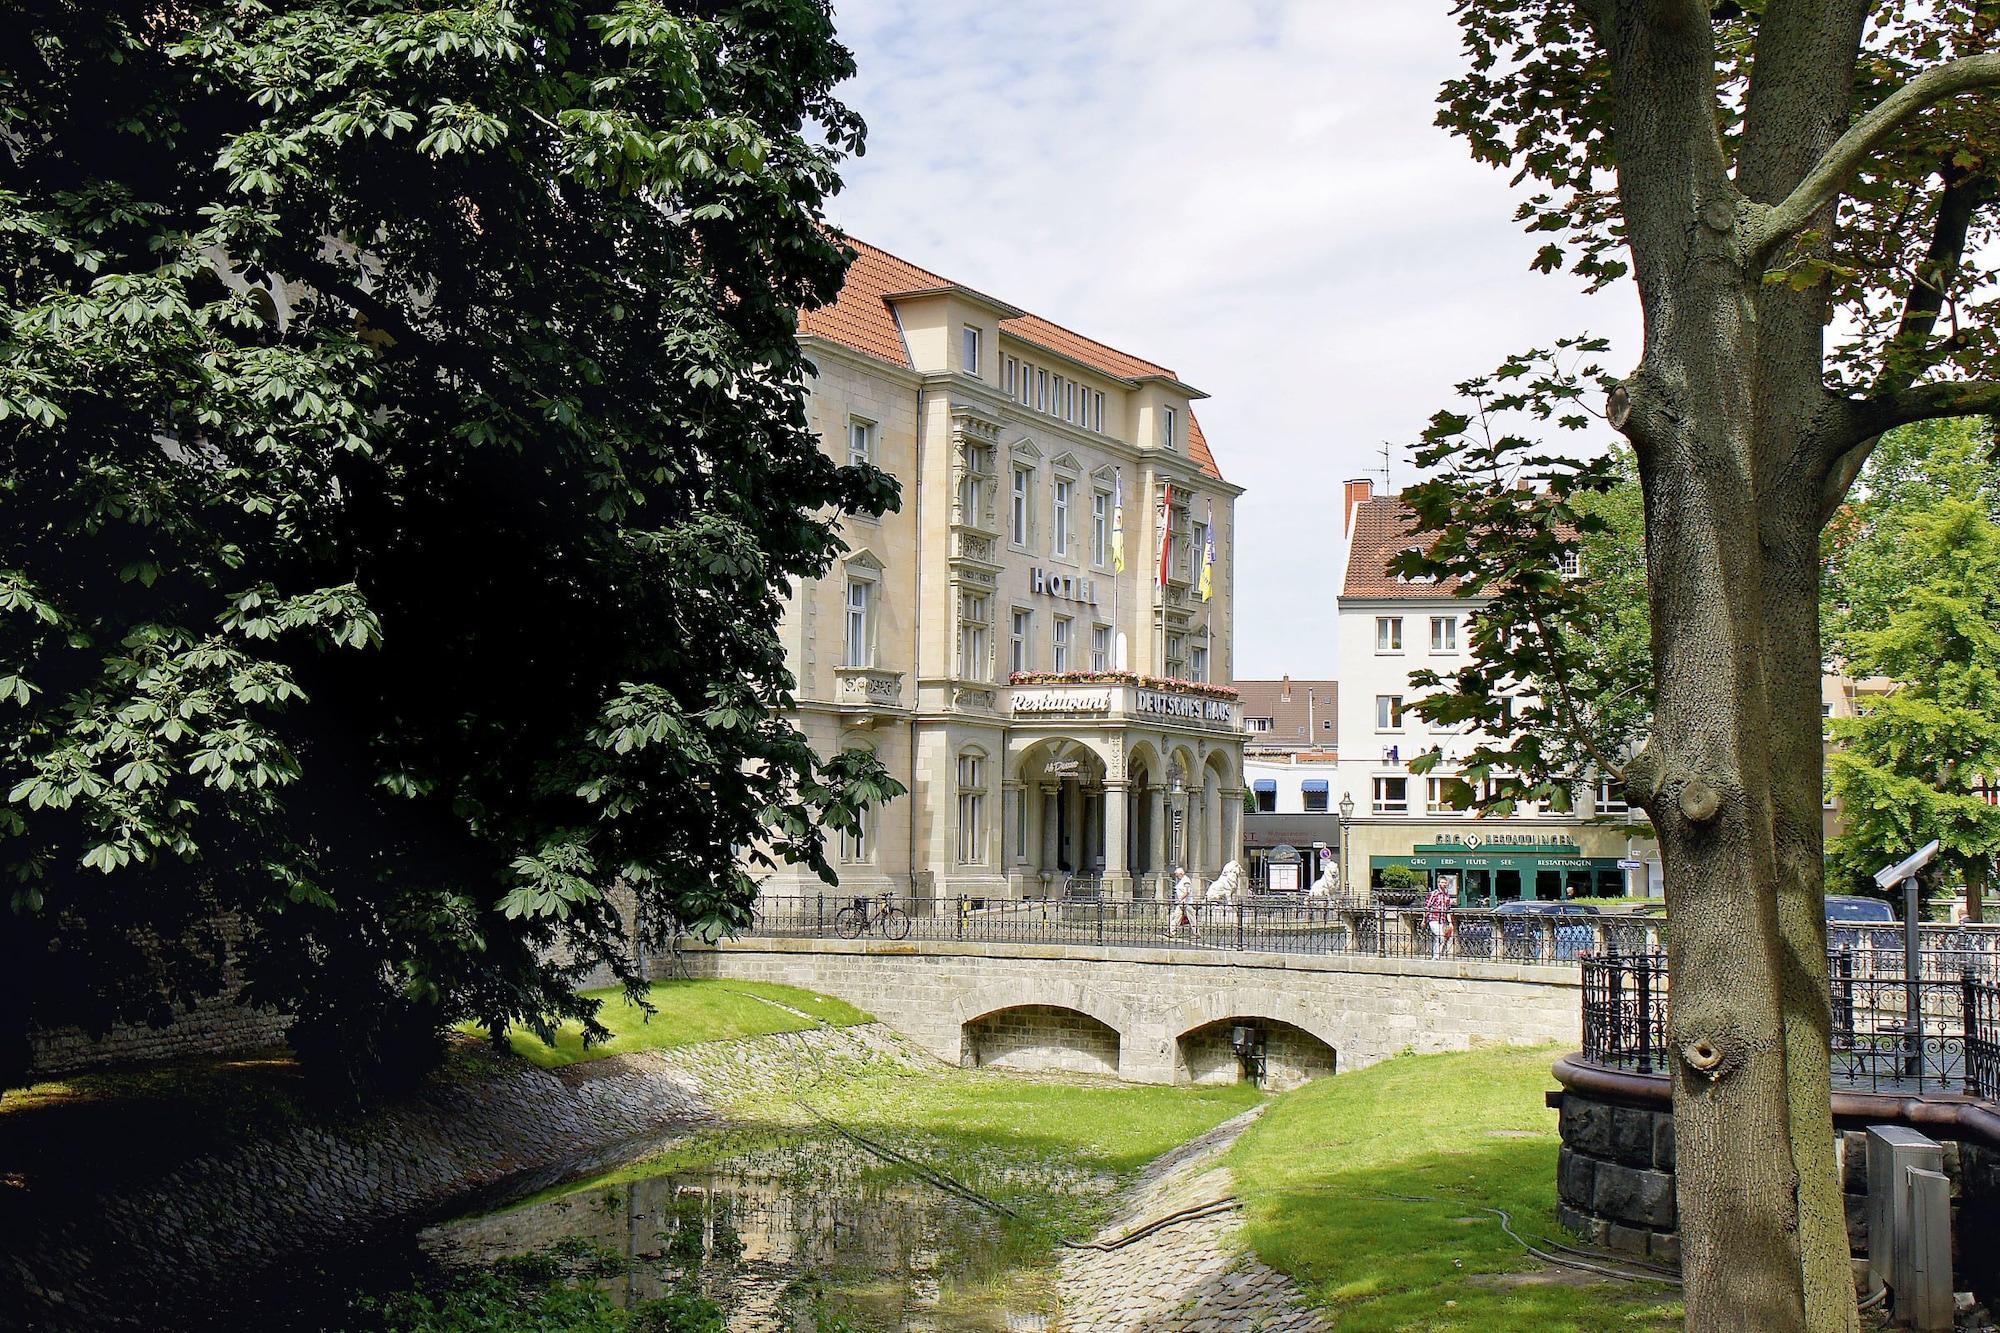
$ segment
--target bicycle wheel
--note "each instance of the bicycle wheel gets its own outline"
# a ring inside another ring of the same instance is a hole
[[[840,909],[836,916],[835,924],[837,933],[841,938],[851,940],[857,938],[862,932],[865,922],[859,910],[851,906]]]
[[[902,940],[907,936],[910,928],[909,918],[903,910],[889,906],[878,919],[883,935],[890,940]]]

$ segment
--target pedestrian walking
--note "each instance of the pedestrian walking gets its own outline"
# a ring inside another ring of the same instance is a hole
[[[1192,937],[1199,938],[1198,918],[1196,914],[1196,883],[1183,866],[1175,868],[1176,881],[1173,892],[1173,905],[1170,920],[1170,937],[1178,935],[1184,925]]]
[[[1425,919],[1431,938],[1431,957],[1435,959],[1445,957],[1451,923],[1451,912],[1454,905],[1453,894],[1441,876],[1428,895],[1425,902]]]

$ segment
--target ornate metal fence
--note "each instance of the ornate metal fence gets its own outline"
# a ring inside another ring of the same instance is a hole
[[[1955,980],[1933,975],[1938,969],[1924,956],[1914,978],[1888,971],[1881,956],[1862,958],[1845,949],[1829,953],[1832,1026],[1829,1045],[1834,1086],[1857,1091],[1962,1093],[2000,1099],[2000,985],[1962,969]],[[1669,985],[1664,956],[1654,952],[1635,954],[1609,951],[1582,958],[1583,1058],[1591,1063],[1643,1073],[1666,1072]]]
[[[1964,1048],[1967,1091],[1983,1099],[2000,1101],[2000,981],[1968,979],[1963,986],[1964,1020]]]

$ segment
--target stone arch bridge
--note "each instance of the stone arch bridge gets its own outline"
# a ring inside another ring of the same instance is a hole
[[[1284,1087],[1324,1073],[1360,1067],[1407,1050],[1442,1051],[1495,1043],[1578,1043],[1580,977],[1575,967],[1486,962],[1098,946],[748,937],[686,955],[693,975],[781,982],[834,995],[868,1010],[946,1061],[966,1066],[1101,1073],[1146,1083],[1230,1082],[1245,1075],[1245,1051],[1255,1049],[1267,1086]]]

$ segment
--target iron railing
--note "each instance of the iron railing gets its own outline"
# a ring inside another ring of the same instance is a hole
[[[2000,1101],[2000,982],[1973,979],[1964,989],[1964,1047],[1967,1090],[1982,1099]]]
[[[1298,895],[1246,895],[1245,900],[1182,906],[1154,897],[1125,898],[1107,895],[1097,880],[1074,876],[1052,897],[1019,900],[974,898],[896,899],[911,917],[910,940],[991,943],[1086,944],[1116,947],[1238,949],[1283,953],[1456,958],[1532,964],[1569,963],[1586,953],[1612,950],[1633,953],[1660,948],[1660,917],[1519,914],[1476,910],[1452,911],[1443,941],[1431,930],[1422,907],[1393,907],[1345,898]],[[834,935],[836,914],[859,895],[760,898],[750,936],[814,937]]]
[[[1955,979],[1934,975],[1941,966],[1924,956],[1915,978],[1887,970],[1882,955],[1860,956],[1844,948],[1829,953],[1832,1022],[1830,1037],[1831,1074],[1835,1087],[1853,1091],[1962,1093],[1989,1098],[2000,1097],[2000,985],[1964,967]],[[1582,958],[1583,1058],[1590,1063],[1642,1073],[1666,1073],[1669,982],[1662,953],[1607,951]]]
[[[1559,914],[1462,909],[1450,913],[1446,939],[1438,941],[1421,906],[1394,906],[1344,897],[1252,893],[1227,903],[1201,903],[1184,912],[1168,901],[1162,878],[1146,876],[1133,897],[1111,893],[1097,876],[1073,875],[1051,884],[1050,897],[1023,899],[894,897],[911,918],[910,940],[1242,949],[1284,953],[1457,958],[1530,964],[1567,964],[1588,954],[1633,956],[1663,949],[1663,916]],[[2000,981],[2000,927],[1951,927],[1922,925],[1922,977],[1955,985],[1966,971]],[[1867,1009],[1878,983],[1902,983],[1902,928],[1835,925],[1828,928]],[[858,895],[832,893],[810,896],[760,898],[751,935],[833,936],[836,913]]]

